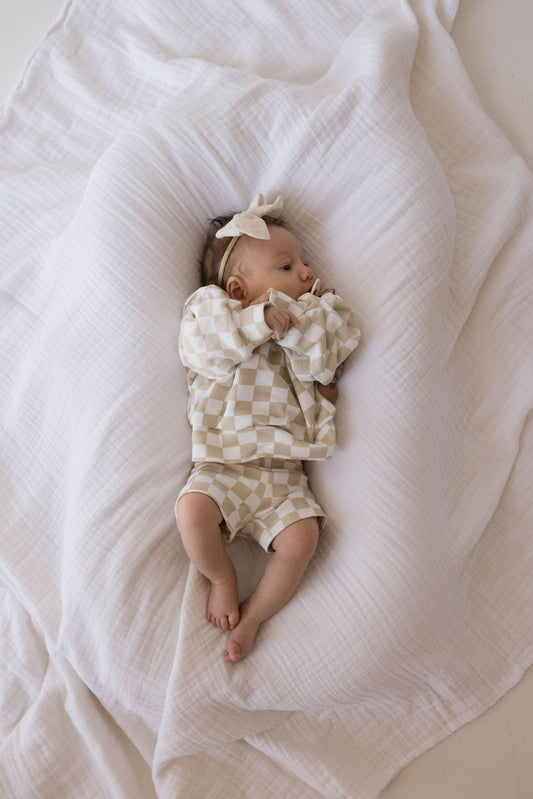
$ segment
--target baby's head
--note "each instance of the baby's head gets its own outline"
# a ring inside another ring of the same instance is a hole
[[[201,259],[202,279],[203,285],[215,284],[226,290],[227,280],[230,275],[234,261],[231,252],[226,259],[221,272],[221,264],[228,247],[231,246],[232,239],[227,237],[217,238],[216,234],[230,223],[238,212],[219,216],[211,220],[206,236],[203,254]],[[277,218],[266,216],[262,218],[269,228],[273,226],[285,227],[285,222],[281,216]]]
[[[260,215],[261,205],[257,206],[257,197],[247,212],[219,217],[211,221],[206,240],[202,262],[202,274],[204,285],[216,284],[225,290],[232,299],[236,299],[246,306],[263,295],[270,288],[281,291],[294,299],[311,290],[316,278],[308,263],[299,241],[295,235],[287,229],[281,216]],[[232,229],[234,221],[243,218],[238,232]],[[215,235],[224,228],[231,231],[222,238]],[[255,220],[249,211],[253,208],[260,208]],[[245,233],[241,229],[260,234],[261,238]]]

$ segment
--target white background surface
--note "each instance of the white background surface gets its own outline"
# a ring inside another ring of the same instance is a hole
[[[381,799],[531,799],[533,795],[533,759],[530,754],[533,737],[533,717],[530,710],[533,702],[533,668],[515,688],[480,718],[459,730],[419,758],[399,775],[381,795]],[[486,110],[503,130],[533,169],[533,48],[530,41],[533,28],[533,1],[529,0],[462,0],[452,33],[467,69]],[[22,78],[26,63],[61,13],[64,0],[0,0],[0,103],[4,103]]]

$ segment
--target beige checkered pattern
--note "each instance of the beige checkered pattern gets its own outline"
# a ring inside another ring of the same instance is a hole
[[[356,347],[360,336],[353,313],[339,295],[327,294],[321,297],[305,294],[296,301],[271,289],[269,303],[287,308],[298,318],[300,326],[291,328],[279,343],[274,341],[264,319],[264,305],[254,305],[244,308],[217,286],[206,286],[194,293],[185,305],[179,343],[180,355],[188,370],[189,394],[189,417],[193,432],[192,458],[195,463],[209,461],[213,462],[242,463],[264,457],[297,460],[320,460],[330,457],[335,446],[334,406],[318,392],[315,381],[325,384],[332,382],[337,368]]]
[[[224,518],[225,525],[224,540],[229,541],[239,534],[255,540],[267,551],[276,535],[293,523],[302,519],[316,517],[320,528],[324,526],[326,519],[322,510],[315,500],[309,488],[307,478],[300,463],[295,461],[277,461],[265,459],[256,463],[236,464],[203,463],[195,465],[187,483],[177,500],[186,493],[195,492],[206,494],[216,502]]]

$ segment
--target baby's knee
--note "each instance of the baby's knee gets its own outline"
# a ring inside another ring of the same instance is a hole
[[[220,525],[222,519],[222,515],[215,501],[207,495],[199,492],[189,492],[181,496],[176,505],[176,519],[178,528],[181,532],[212,524]]]
[[[318,541],[319,533],[318,521],[314,518],[302,520],[291,525],[281,532],[274,540],[272,544],[274,551],[279,552],[294,560],[309,561],[315,552]]]

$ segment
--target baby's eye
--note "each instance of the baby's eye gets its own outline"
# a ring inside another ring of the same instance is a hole
[[[281,267],[282,272],[283,271],[289,271],[292,269],[292,265],[290,264],[286,264]]]

